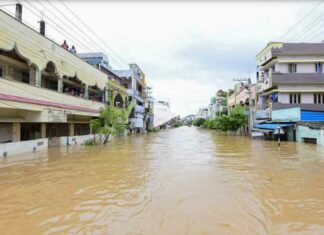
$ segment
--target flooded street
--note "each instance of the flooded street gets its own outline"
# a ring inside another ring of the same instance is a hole
[[[158,133],[119,139],[105,147],[76,147],[51,149],[47,152],[27,155],[19,157],[0,161],[0,234],[102,234],[125,235],[142,234],[149,235],[164,234],[171,235],[244,234],[324,234],[324,148],[314,145],[283,142],[280,151],[276,142],[251,141],[249,138],[220,135],[213,131],[187,127],[183,127]]]

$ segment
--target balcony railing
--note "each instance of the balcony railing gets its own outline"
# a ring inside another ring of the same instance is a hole
[[[59,92],[44,88],[38,87],[24,83],[20,82],[3,79],[0,79],[0,93],[2,97],[1,99],[4,99],[8,101],[30,104],[38,105],[56,108],[62,109],[61,108],[69,110],[73,112],[73,110],[77,111],[81,111],[98,113],[100,109],[104,107],[104,104],[96,101],[89,100],[87,99],[69,95]]]

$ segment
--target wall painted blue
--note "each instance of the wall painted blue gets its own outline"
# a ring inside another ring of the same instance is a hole
[[[307,111],[303,110],[301,112],[301,121],[306,121],[310,122],[315,121],[324,121],[324,112]]]
[[[324,145],[324,130],[316,129],[312,129],[308,127],[304,126],[299,126],[298,124],[296,131],[296,141],[299,142],[304,142],[304,138],[314,138],[317,140],[317,144],[322,145]]]
[[[272,113],[272,121],[281,122],[297,122],[301,121],[301,109],[297,107],[297,108],[282,109],[278,110],[273,110]]]

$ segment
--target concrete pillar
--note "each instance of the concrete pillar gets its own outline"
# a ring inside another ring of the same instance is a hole
[[[21,22],[22,20],[22,5],[19,3],[17,4],[16,5],[15,18],[19,21]]]
[[[13,142],[21,141],[21,123],[16,122],[18,123],[13,123],[12,128],[13,128],[12,135],[13,135],[12,138]]]
[[[35,84],[34,85],[38,87],[41,87],[41,80],[42,72],[38,70],[36,70],[35,77]]]
[[[59,78],[58,81],[58,92],[61,92],[62,94],[63,90],[63,78]]]
[[[74,136],[75,134],[74,127],[74,123],[69,123],[69,136]]]
[[[85,87],[85,98],[88,99],[89,99],[89,88],[87,84]]]
[[[46,123],[41,123],[41,138],[46,138]]]

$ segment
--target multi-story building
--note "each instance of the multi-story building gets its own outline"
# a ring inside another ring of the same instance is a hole
[[[199,118],[204,119],[208,119],[208,107],[203,107],[205,108],[199,108],[199,109],[196,115],[195,116],[196,119],[201,119]]]
[[[323,69],[324,57],[324,43],[291,43],[271,42],[256,56],[258,69],[257,78],[257,91],[258,97],[256,117],[257,120],[265,120],[269,122],[276,123],[287,132],[287,139],[307,142],[311,138],[313,142],[322,142],[324,145],[324,138],[321,139],[316,137],[320,131],[315,132],[309,136],[309,134],[314,131],[314,126],[323,126],[323,124],[313,125],[308,123],[320,122],[324,122],[324,73]],[[256,128],[274,129],[278,127],[275,125],[259,124]]]
[[[271,119],[271,111],[275,110],[299,107],[304,110],[319,111],[324,111],[324,72],[322,68],[324,61],[324,43],[269,43],[257,56],[258,75],[257,77],[258,109],[257,118],[262,118]]]
[[[35,140],[39,139],[43,140],[21,143],[28,149],[38,149],[47,144],[47,138],[51,144],[56,145],[63,143],[77,142],[80,136],[90,135],[91,131],[89,125],[90,120],[98,116],[100,108],[104,107],[107,100],[107,76],[75,55],[69,52],[53,41],[23,23],[5,12],[0,11],[0,32],[1,36],[0,43],[0,143],[16,142],[16,145],[5,145],[11,150],[6,150],[2,147],[2,154],[11,154],[13,147],[17,150],[25,147],[17,147],[20,141]]]
[[[226,113],[227,111],[227,93],[221,89],[216,92],[215,100],[216,108],[216,112],[219,114]]]
[[[229,111],[235,107],[236,105],[247,106],[249,105],[249,91],[248,84],[240,83],[239,83],[234,86],[234,90],[229,91],[228,94],[227,103],[227,107],[228,111]],[[255,84],[251,84],[251,95],[252,105],[253,109],[255,107],[256,97],[256,86]]]
[[[109,65],[108,57],[103,53],[78,53],[77,55],[84,60],[90,64],[94,66],[107,75],[108,80],[108,84],[107,88],[108,92],[108,104],[114,107],[119,108],[124,108],[128,110],[128,114],[130,114],[131,110],[134,106],[135,102],[131,102],[132,97],[128,95],[128,89],[129,83],[130,78],[126,77],[120,77],[117,73],[113,71]]]
[[[16,18],[0,10],[0,138],[0,157],[24,151],[33,151],[46,148],[50,145],[63,145],[79,143],[91,137],[90,120],[99,116],[99,110],[103,108],[110,103],[119,108],[125,108],[133,105],[133,116],[144,113],[144,96],[145,80],[144,75],[135,65],[131,65],[130,79],[126,79],[111,70],[104,55],[99,55],[99,63],[90,60],[85,61],[76,54],[71,53],[55,42],[45,36],[44,32],[40,33],[22,22],[21,11],[16,14]],[[137,99],[138,107],[134,107],[136,103],[131,101]],[[139,121],[136,126],[144,126]],[[135,85],[136,89],[131,90]]]
[[[113,70],[113,72],[119,76],[127,81],[127,91],[131,101],[135,102],[133,111],[130,113],[129,122],[131,130],[138,132],[146,132],[146,127],[147,119],[149,118],[148,111],[150,109],[148,99],[148,90],[146,85],[145,76],[143,72],[137,64],[130,64],[130,69],[126,70]]]

